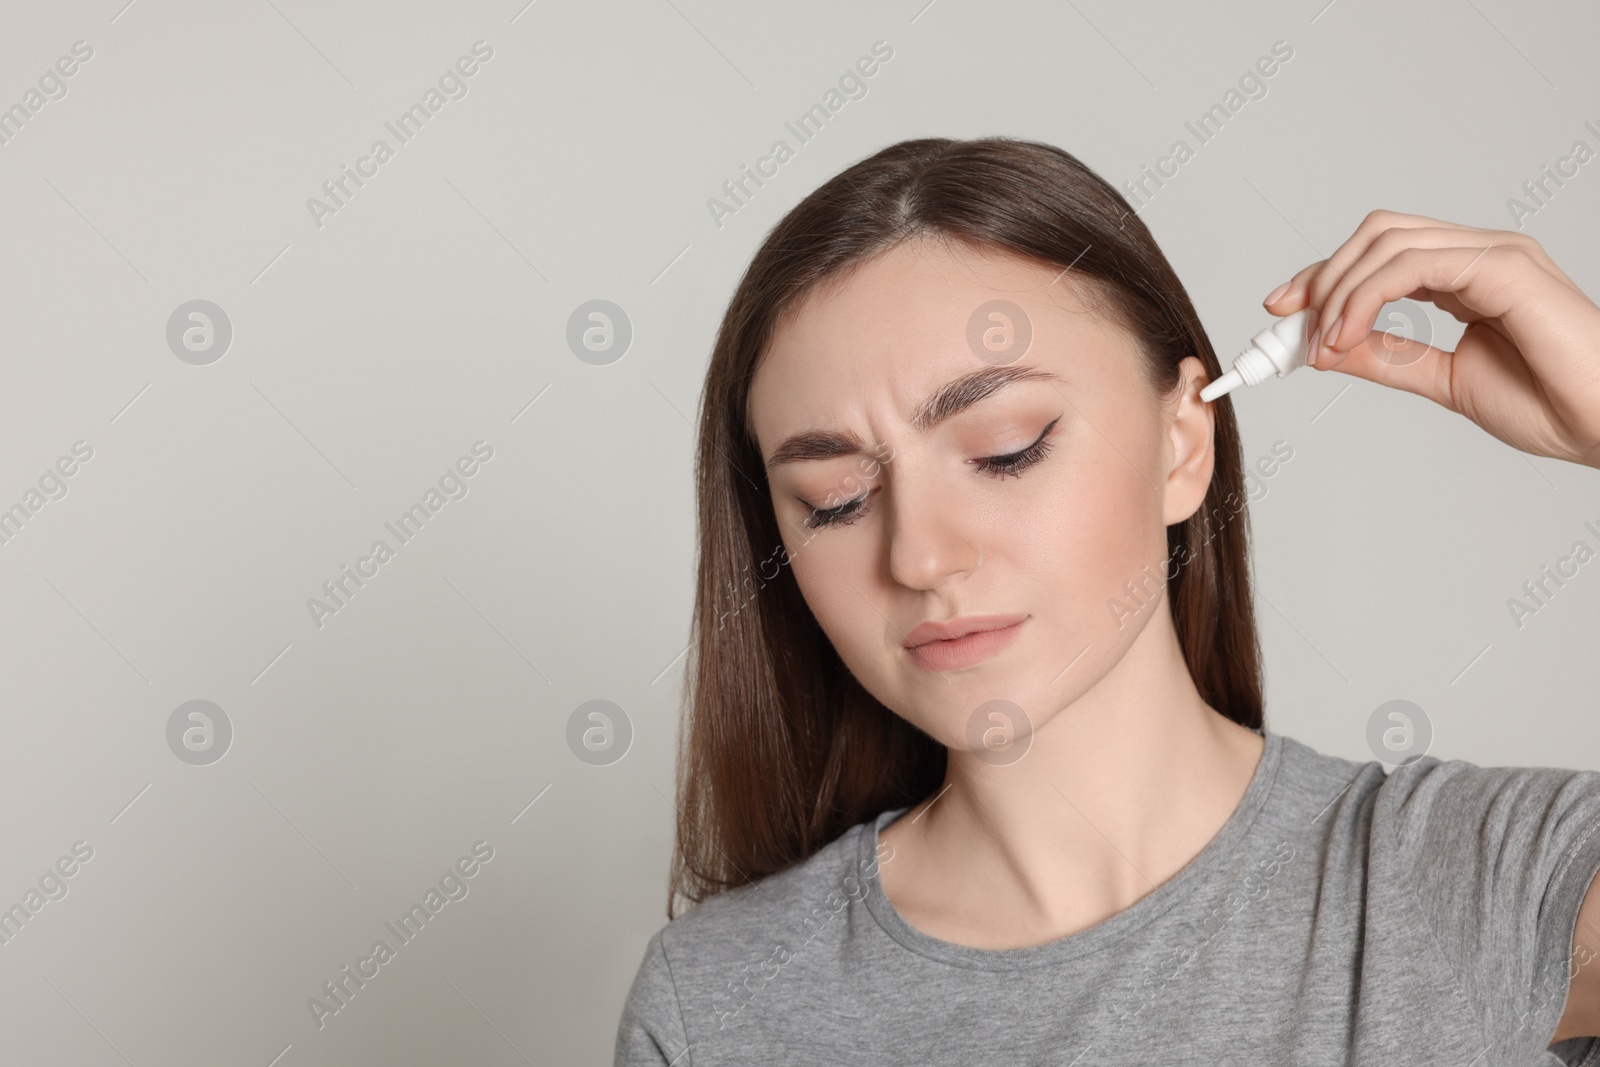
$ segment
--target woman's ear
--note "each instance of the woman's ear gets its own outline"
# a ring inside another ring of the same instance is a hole
[[[1164,410],[1167,438],[1164,452],[1166,473],[1163,522],[1169,525],[1187,520],[1201,505],[1209,488],[1214,466],[1214,416],[1212,404],[1200,400],[1199,390],[1210,379],[1205,366],[1197,357],[1190,356],[1179,364],[1180,384],[1174,399],[1170,398]]]

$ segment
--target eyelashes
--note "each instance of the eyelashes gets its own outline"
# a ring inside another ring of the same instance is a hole
[[[1019,451],[1003,455],[986,457],[971,461],[978,470],[994,478],[1017,477],[1045,458],[1053,446],[1047,438],[1059,420],[1059,416],[1047,425],[1034,443]],[[866,493],[835,508],[829,509],[811,509],[803,523],[809,528],[816,529],[836,525],[851,525],[865,515],[863,507],[870,493]]]
[[[999,477],[1017,476],[1044,458],[1051,448],[1051,443],[1047,439],[1050,432],[1059,420],[1059,417],[1045,427],[1039,438],[1030,446],[1017,452],[1001,456],[983,458],[975,461],[975,465],[981,470]]]

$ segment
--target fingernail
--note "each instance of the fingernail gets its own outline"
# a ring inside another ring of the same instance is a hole
[[[1270,305],[1275,302],[1289,290],[1290,282],[1285,282],[1271,292],[1262,303]]]
[[[1315,367],[1320,337],[1320,331],[1314,329],[1308,339],[1308,346],[1307,365]]]
[[[1335,317],[1323,333],[1331,350],[1333,341],[1337,340],[1339,327],[1343,315]]]

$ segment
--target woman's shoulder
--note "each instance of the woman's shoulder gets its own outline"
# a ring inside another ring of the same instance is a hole
[[[1511,766],[1426,755],[1395,765],[1338,761],[1342,766],[1359,767],[1344,805],[1336,804],[1320,835],[1326,858],[1322,869],[1339,875],[1359,866],[1365,873],[1360,898],[1372,945],[1385,944],[1398,925],[1425,932],[1453,985],[1478,1016],[1490,1022],[1499,1062],[1511,1062],[1543,1049],[1562,1016],[1576,954],[1574,937],[1579,911],[1600,868],[1600,771],[1545,765]],[[1573,1063],[1590,1049],[1585,1044],[1563,1057]],[[1303,765],[1333,767],[1324,757],[1307,758]]]
[[[1279,807],[1298,817],[1308,815],[1372,835],[1375,844],[1419,858],[1431,852],[1445,855],[1486,843],[1522,845],[1570,820],[1585,831],[1594,825],[1600,805],[1600,771],[1549,766],[1505,766],[1423,754],[1393,765],[1379,759],[1357,760],[1329,754],[1282,734]]]
[[[628,1060],[623,1054],[628,1048],[684,1047],[688,1028],[713,1029],[738,1012],[752,992],[803,947],[823,936],[839,937],[848,923],[838,918],[847,903],[861,895],[861,855],[874,856],[871,839],[881,814],[851,827],[803,861],[751,883],[708,896],[658,929],[649,939],[627,1000],[618,1040],[619,1062],[658,1062],[654,1059]]]
[[[807,918],[816,909],[828,909],[837,895],[849,893],[863,852],[872,853],[869,835],[874,834],[878,815],[853,825],[801,862],[753,882],[722,891],[700,901],[662,927],[656,935],[669,953],[675,950],[715,954],[718,947],[743,948],[756,942],[774,938],[787,928],[803,928]]]
[[[1316,835],[1316,830],[1362,809],[1386,783],[1384,766],[1376,760],[1351,759],[1320,750],[1290,735],[1268,731],[1268,744],[1263,757],[1270,764],[1262,769],[1267,778],[1264,786],[1269,798],[1258,819],[1275,832],[1295,836]]]
[[[863,867],[876,856],[872,839],[882,814],[853,825],[803,861],[751,883],[708,896],[657,930],[649,939],[624,1007],[617,1038],[616,1063],[663,1064],[673,1061],[690,1042],[691,1032],[699,1037],[715,1033],[740,1014],[746,1004],[801,951],[822,952],[822,940],[847,938],[846,904],[863,894]]]

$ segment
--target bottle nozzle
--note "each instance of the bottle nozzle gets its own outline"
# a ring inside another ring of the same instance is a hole
[[[1244,379],[1237,370],[1230,370],[1201,389],[1200,396],[1201,402],[1209,402],[1229,392],[1238,386],[1244,383]]]
[[[1231,369],[1203,388],[1200,394],[1202,402],[1209,402],[1242,385],[1255,386],[1272,377],[1282,377],[1305,364],[1308,353],[1308,325],[1312,310],[1308,307],[1278,320],[1272,326],[1257,333],[1250,346],[1236,358]]]

